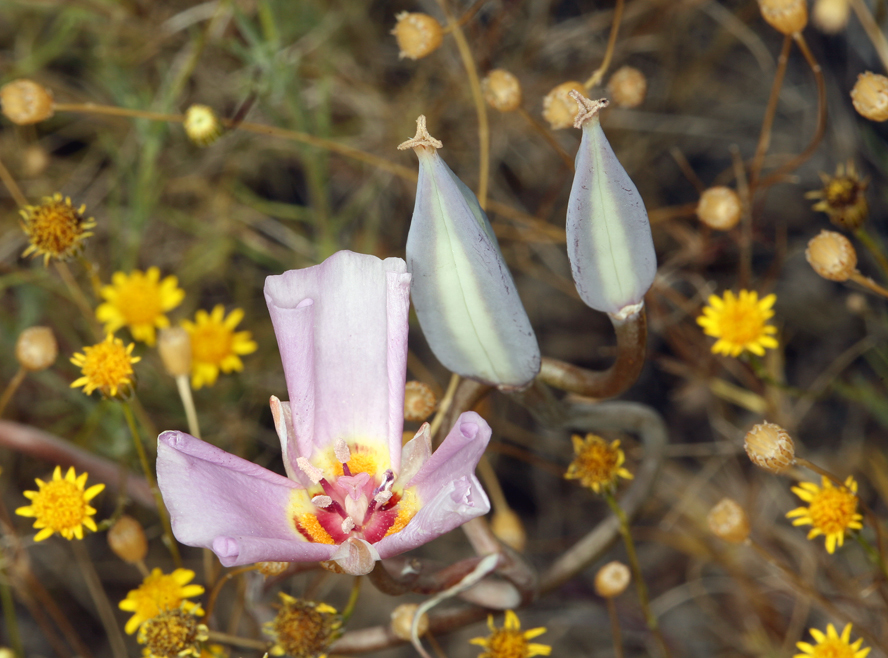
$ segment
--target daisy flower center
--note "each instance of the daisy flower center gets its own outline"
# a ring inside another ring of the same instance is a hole
[[[527,655],[527,641],[524,636],[524,634],[519,631],[507,629],[499,629],[492,634],[488,641],[489,645],[488,651],[491,658],[525,658]]]
[[[164,313],[159,287],[157,283],[143,276],[138,277],[132,276],[122,285],[118,287],[116,304],[127,325],[153,324],[156,318]]]
[[[165,612],[180,609],[184,612],[200,616],[204,612],[196,603],[186,600],[204,593],[204,588],[198,585],[188,585],[194,576],[194,572],[186,569],[177,569],[170,574],[164,574],[159,568],[155,568],[143,581],[138,588],[129,592],[124,600],[120,602],[119,609],[134,613],[125,625],[126,634],[132,634],[141,627],[143,623]]]
[[[192,352],[194,361],[210,363],[219,363],[232,353],[232,340],[233,332],[222,324],[210,323],[197,326],[192,333]]]
[[[32,501],[31,505],[38,519],[44,522],[46,526],[58,531],[69,529],[81,525],[87,515],[86,511],[87,505],[83,498],[83,491],[73,483],[65,480],[48,482]]]
[[[141,357],[132,357],[131,354],[134,344],[124,347],[123,342],[109,333],[106,340],[93,346],[84,348],[84,354],[75,354],[70,361],[81,369],[83,376],[72,383],[72,387],[83,386],[85,391],[88,395],[98,388],[105,395],[116,396],[119,388],[132,384],[133,364],[139,361]]]
[[[85,220],[82,214],[86,207],[74,209],[69,198],[63,200],[61,194],[56,194],[52,197],[47,197],[40,206],[28,206],[21,211],[24,221],[23,228],[29,239],[31,246],[26,250],[24,256],[32,252],[36,255],[44,254],[47,261],[50,256],[57,258],[65,258],[76,252],[82,240],[93,234],[87,230],[96,226],[93,220]]]
[[[596,493],[614,486],[619,476],[630,480],[632,476],[623,466],[625,455],[619,447],[619,441],[615,441],[609,444],[603,439],[590,433],[585,440],[574,434],[572,439],[576,456],[565,475],[566,479],[579,479],[583,486],[593,489]]]
[[[718,330],[722,338],[735,344],[746,344],[756,341],[761,334],[766,322],[764,315],[757,307],[737,302],[733,304],[726,304],[718,324]]]
[[[841,639],[831,638],[826,638],[823,642],[815,646],[810,658],[855,658],[855,652],[849,644]]]
[[[843,533],[855,519],[857,503],[856,497],[850,492],[834,487],[834,488],[822,488],[809,504],[808,512],[814,527],[820,529],[824,534]]]

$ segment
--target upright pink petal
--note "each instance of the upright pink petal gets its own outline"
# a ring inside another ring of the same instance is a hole
[[[179,541],[187,545],[209,548],[215,551],[225,567],[261,561],[309,561],[330,559],[337,546],[311,543],[300,536],[288,518],[288,507],[292,490],[301,488],[297,483],[233,455],[182,432],[171,431],[162,433],[158,440],[157,473],[158,483],[169,511],[174,534]]]
[[[288,390],[297,454],[310,459],[314,449],[326,447],[336,440],[384,440],[388,443],[393,471],[399,468],[403,417],[403,402],[407,346],[407,319],[410,278],[403,260],[392,258],[383,261],[373,256],[340,251],[319,265],[266,278],[265,295],[281,353]],[[292,446],[287,460],[294,460]]]

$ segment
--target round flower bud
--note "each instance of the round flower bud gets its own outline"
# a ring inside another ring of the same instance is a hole
[[[31,371],[38,371],[46,369],[54,363],[58,353],[57,342],[51,329],[43,326],[35,326],[24,330],[19,336],[15,348],[15,356],[22,368]]]
[[[413,621],[419,606],[416,604],[400,604],[391,612],[391,628],[393,633],[399,638],[405,641],[411,641],[411,632]],[[417,635],[421,636],[425,634],[429,626],[429,620],[427,614],[423,613],[420,618],[417,625]]]
[[[850,241],[842,234],[832,231],[822,230],[820,234],[810,240],[805,253],[808,262],[819,276],[832,281],[847,281],[856,270],[857,260],[856,252]]]
[[[888,120],[888,77],[870,72],[866,72],[859,75],[850,95],[854,106],[860,115],[868,119],[881,122]]]
[[[773,28],[786,35],[792,35],[802,31],[806,25],[808,20],[807,7],[807,0],[759,0],[760,9],[763,17]]]
[[[21,159],[23,174],[28,178],[34,178],[40,176],[48,167],[50,163],[50,157],[46,149],[36,144],[31,144],[23,150]]]
[[[631,578],[631,573],[629,568],[624,564],[618,561],[613,561],[600,568],[595,577],[594,584],[595,590],[598,595],[604,598],[613,598],[620,595],[626,589],[630,582]]]
[[[645,75],[638,69],[628,66],[624,66],[613,73],[608,82],[607,87],[610,98],[618,107],[633,108],[641,105],[645,98],[647,89],[647,81]]]
[[[523,551],[526,545],[526,532],[519,516],[511,509],[497,510],[494,514],[491,521],[491,529],[494,535],[501,541],[508,546],[519,552]]]
[[[18,125],[25,125],[37,123],[50,118],[53,114],[53,99],[50,91],[32,80],[24,79],[19,79],[0,87],[0,105],[2,105],[2,112],[9,120]]]
[[[766,422],[754,426],[745,436],[745,450],[753,463],[766,470],[776,474],[782,473],[788,469],[795,463],[794,446],[791,438],[785,430],[776,424]]]
[[[522,101],[522,93],[519,81],[512,73],[503,69],[494,69],[482,80],[481,84],[484,97],[489,106],[501,112],[510,112],[518,109]]]
[[[182,327],[172,327],[161,330],[158,345],[160,355],[166,369],[171,376],[176,377],[190,374],[192,367],[191,338],[188,332]]]
[[[203,147],[208,146],[215,142],[223,133],[223,128],[212,108],[205,105],[196,104],[190,106],[186,111],[183,126],[188,137],[194,144]]]
[[[437,401],[434,393],[428,385],[418,381],[408,381],[405,386],[404,409],[404,420],[416,422],[425,420],[435,409],[437,405]]]
[[[714,229],[726,231],[736,226],[741,217],[742,207],[739,195],[731,188],[724,186],[716,186],[706,189],[701,195],[696,212],[701,222]]]
[[[122,515],[107,532],[107,540],[110,547],[115,554],[123,560],[130,563],[137,563],[143,560],[147,554],[148,546],[144,532],[140,523],[131,516]]]
[[[579,107],[576,101],[568,95],[573,90],[585,95],[586,91],[582,83],[575,81],[569,81],[561,84],[552,89],[543,99],[543,118],[548,122],[553,130],[562,129],[572,127],[579,111]]]
[[[402,12],[396,15],[397,22],[395,27],[391,32],[395,37],[400,50],[399,58],[406,58],[416,60],[427,56],[440,47],[443,39],[443,31],[439,22],[428,14]]]
[[[749,535],[750,528],[747,516],[742,507],[735,500],[728,498],[724,498],[711,509],[707,517],[707,523],[712,533],[718,537],[730,543],[743,543]]]
[[[849,19],[850,7],[849,0],[815,0],[812,13],[812,19],[816,26],[823,32],[829,34],[834,34],[843,30],[847,25]]]

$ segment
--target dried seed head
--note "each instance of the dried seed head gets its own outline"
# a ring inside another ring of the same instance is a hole
[[[849,161],[847,165],[839,163],[836,168],[835,174],[831,176],[824,173],[819,174],[824,186],[820,189],[805,193],[806,198],[819,200],[812,206],[813,210],[825,212],[834,225],[849,230],[855,230],[865,223],[869,215],[869,209],[866,197],[866,191],[869,184],[869,178],[860,178],[853,161]]]
[[[267,578],[273,576],[279,575],[285,571],[286,571],[290,564],[289,562],[265,562],[257,563],[257,571]]]
[[[574,121],[579,112],[578,103],[569,96],[570,91],[576,91],[582,94],[586,93],[584,86],[579,81],[569,81],[561,84],[552,89],[543,99],[543,117],[550,125],[553,130],[568,128],[574,125]]]
[[[624,66],[613,73],[607,85],[610,98],[618,107],[633,108],[641,105],[645,98],[647,90],[647,81],[645,75],[638,69],[628,66]]]
[[[273,655],[287,655],[296,657],[325,655],[328,646],[340,633],[342,619],[335,609],[327,604],[296,599],[279,591],[282,604],[278,613],[273,620],[264,624],[264,631],[274,639],[275,645],[271,651]]]
[[[624,564],[618,561],[613,561],[600,568],[595,577],[594,586],[597,594],[604,598],[613,598],[621,594],[627,587],[631,579],[631,573],[628,567]]]
[[[806,25],[808,20],[807,7],[807,0],[759,0],[760,9],[764,20],[777,30],[786,35],[792,35],[802,31]]]
[[[408,421],[418,422],[426,419],[435,409],[437,405],[437,401],[434,393],[428,385],[418,381],[408,381],[405,386],[404,409],[404,419]]]
[[[203,147],[208,146],[215,142],[223,133],[223,128],[218,118],[212,109],[205,105],[196,104],[190,106],[186,111],[183,126],[188,137],[194,144]]]
[[[209,638],[207,626],[198,622],[196,615],[181,608],[170,610],[164,610],[155,616],[145,621],[139,629],[137,638],[139,643],[147,645],[143,655],[155,658],[180,658],[191,657],[198,658],[201,654],[201,643]]]
[[[701,222],[714,229],[725,231],[730,230],[739,222],[742,212],[742,207],[739,195],[731,188],[724,186],[715,186],[707,189],[702,193],[697,208],[697,215]]]
[[[405,641],[411,641],[411,632],[413,621],[419,606],[416,604],[400,604],[391,612],[391,628],[393,633],[399,638]],[[428,614],[423,613],[420,618],[417,625],[417,635],[421,637],[428,630],[429,624]]]
[[[9,120],[18,125],[25,125],[37,123],[50,118],[53,114],[53,99],[50,91],[32,80],[24,79],[19,79],[0,87],[0,105],[2,105],[2,112]]]
[[[845,236],[833,231],[822,230],[820,234],[809,241],[805,254],[807,260],[817,274],[826,279],[834,281],[847,281],[856,270],[857,259],[856,251],[851,243]]]
[[[718,537],[730,543],[743,543],[749,535],[750,529],[747,515],[741,506],[731,498],[724,498],[711,509],[707,517],[707,523],[712,533]]]
[[[398,58],[406,58],[416,60],[427,56],[439,48],[443,39],[443,31],[439,22],[429,15],[422,13],[414,13],[402,12],[396,15],[397,23],[391,33],[395,36],[400,50]]]
[[[187,375],[191,372],[192,368],[191,337],[187,330],[182,327],[172,327],[161,330],[158,345],[160,355],[166,369],[171,376],[176,377]]]
[[[880,122],[888,120],[888,77],[870,72],[866,72],[859,75],[850,95],[854,106],[860,115],[870,120]]]
[[[829,34],[834,34],[843,30],[847,25],[849,18],[850,8],[850,4],[849,0],[815,0],[812,13],[812,19],[815,25],[823,32]]]
[[[51,329],[43,326],[35,326],[24,330],[17,339],[15,350],[15,355],[21,367],[30,371],[38,371],[46,369],[54,363],[58,353],[57,342]]]
[[[493,69],[481,82],[483,94],[486,101],[491,107],[501,112],[510,112],[518,109],[522,101],[522,91],[518,79],[511,73],[503,69]]]
[[[135,519],[128,515],[122,515],[108,531],[107,536],[108,543],[113,552],[124,561],[131,563],[141,562],[147,554],[148,547],[146,537],[141,524]]]
[[[503,510],[496,510],[491,521],[491,529],[495,536],[501,541],[508,546],[519,552],[523,551],[526,545],[526,532],[520,517],[512,510],[507,508]]]
[[[776,424],[766,422],[755,426],[745,435],[745,450],[753,463],[766,470],[776,474],[782,473],[788,469],[795,463],[794,446],[791,438],[785,430]]]

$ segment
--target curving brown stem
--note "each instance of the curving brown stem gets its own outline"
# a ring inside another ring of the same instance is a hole
[[[776,113],[777,103],[785,74],[792,42],[791,35],[785,35],[782,50],[778,59],[778,63],[760,133],[759,139],[753,159],[750,172],[751,185],[754,188],[758,180],[764,158],[770,144],[771,130]]]
[[[71,443],[37,428],[9,421],[0,421],[0,446],[36,457],[50,463],[65,466],[74,466],[77,470],[88,471],[91,477],[106,484],[111,489],[124,490],[133,501],[147,508],[156,508],[156,503],[150,487],[144,478],[132,473],[128,473],[117,464],[76,446]]]
[[[622,319],[613,314],[608,314],[614,326],[617,340],[617,357],[611,367],[604,371],[593,371],[552,358],[544,357],[538,379],[554,387],[588,397],[601,398],[615,397],[624,392],[637,380],[645,360],[647,328],[645,311],[643,305],[639,310]]]

